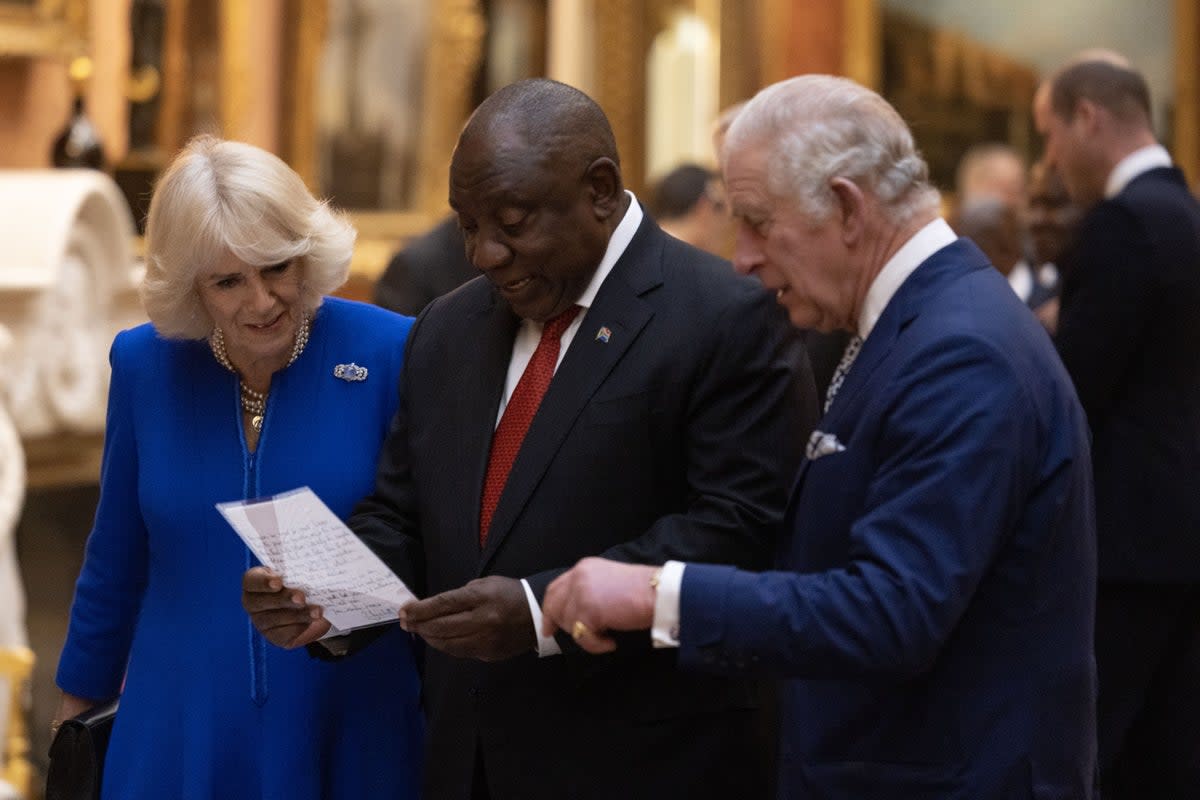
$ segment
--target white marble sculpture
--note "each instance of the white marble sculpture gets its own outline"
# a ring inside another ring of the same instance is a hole
[[[25,468],[23,451],[16,429],[3,403],[0,403],[0,647],[19,647],[28,646],[24,622],[24,596],[17,568],[14,537],[16,524],[21,512],[25,487]],[[12,347],[12,338],[4,325],[0,324],[0,365],[5,364]],[[4,719],[3,692],[0,692],[0,720]]]
[[[25,486],[25,469],[22,448],[15,428],[4,406],[0,402],[0,648],[27,647],[27,641],[24,620],[25,606],[24,595],[16,560],[14,534],[17,521],[21,511]],[[8,740],[8,723],[12,693],[6,676],[0,675],[0,757]],[[0,323],[0,365],[4,364],[12,348],[12,337],[4,326]],[[0,779],[0,800],[17,797],[15,787]],[[6,773],[0,768],[0,778]],[[4,373],[0,369],[0,382]]]
[[[136,278],[132,248],[136,236],[131,213],[115,184],[105,174],[90,170],[0,170],[0,303],[0,323],[7,325],[14,341],[0,393],[22,437],[50,435],[61,432],[93,433],[102,430],[109,372],[107,351],[116,332],[141,320],[135,289]]]

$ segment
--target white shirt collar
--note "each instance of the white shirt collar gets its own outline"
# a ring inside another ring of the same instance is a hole
[[[636,197],[631,191],[625,190],[631,202],[624,216],[610,237],[606,251],[591,280],[575,304],[585,309],[590,308],[602,284],[628,246],[641,224],[644,214]]]
[[[937,218],[922,228],[897,250],[874,279],[865,298],[858,322],[858,333],[863,339],[867,338],[890,301],[903,283],[922,263],[936,252],[957,240],[957,236],[943,218]]]
[[[1139,149],[1131,153],[1119,161],[1108,176],[1104,194],[1105,198],[1112,198],[1120,192],[1135,178],[1152,169],[1172,166],[1172,160],[1167,150],[1161,144],[1153,144]]]
[[[1022,302],[1028,302],[1033,292],[1034,286],[1034,277],[1031,269],[1025,261],[1021,259],[1012,269],[1007,276],[1010,286]]]

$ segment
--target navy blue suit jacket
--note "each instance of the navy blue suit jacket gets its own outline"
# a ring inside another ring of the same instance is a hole
[[[681,594],[681,665],[727,673],[758,672],[783,676],[780,794],[796,798],[1091,798],[1095,751],[1093,631],[1095,576],[1095,537],[1086,422],[1073,388],[1045,332],[975,245],[962,238],[933,255],[906,280],[880,318],[819,429],[845,448],[803,463],[792,497],[776,573],[755,574],[727,567],[688,565]]]
[[[1158,168],[1138,176],[1115,197],[1099,203],[1084,217],[1078,238],[1077,264],[1064,287],[1057,342],[1062,359],[1075,383],[1093,433],[1100,577],[1106,580],[1171,583],[1200,583],[1200,207],[1177,168]]]

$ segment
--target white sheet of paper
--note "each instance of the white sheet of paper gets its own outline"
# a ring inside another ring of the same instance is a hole
[[[219,503],[216,507],[259,560],[282,576],[285,585],[302,590],[308,602],[323,607],[325,617],[339,632],[396,620],[399,608],[416,598],[406,585],[306,486],[292,491],[259,500]]]

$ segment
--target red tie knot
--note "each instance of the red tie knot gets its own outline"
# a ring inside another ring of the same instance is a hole
[[[566,310],[551,318],[545,322],[541,338],[543,341],[550,340],[556,341],[560,340],[563,334],[571,324],[581,310],[581,306],[577,305],[573,305]]]

